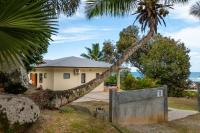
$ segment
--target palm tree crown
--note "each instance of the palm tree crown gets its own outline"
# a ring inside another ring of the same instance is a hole
[[[190,12],[191,14],[199,18],[200,20],[200,1],[197,1],[199,2],[195,2],[197,3],[195,4],[191,7]]]
[[[179,2],[183,3],[189,1],[187,0],[87,0],[86,3],[86,14],[88,18],[91,18],[95,16],[99,16],[108,15],[116,17],[117,16],[122,16],[132,14],[137,15],[136,17],[136,21],[138,20],[141,25],[141,30],[143,31],[148,27],[154,32],[156,33],[158,24],[162,24],[166,25],[164,19],[168,14],[168,9],[171,8],[174,3],[178,3]]]
[[[102,59],[102,55],[103,57],[102,50],[101,52],[100,47],[98,43],[94,44],[92,44],[92,48],[85,47],[85,48],[87,51],[87,53],[82,53],[81,56],[85,58],[97,61],[101,61]]]

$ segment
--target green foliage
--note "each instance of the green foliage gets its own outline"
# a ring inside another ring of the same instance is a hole
[[[169,86],[168,87],[169,96],[181,96],[183,95],[183,91],[186,87],[187,89],[187,84],[186,80],[187,80],[190,73],[189,68],[190,68],[190,64],[189,59],[190,59],[189,55],[189,51],[184,45],[184,44],[169,38],[163,37],[159,35],[155,37],[147,53],[148,54],[145,54],[141,55],[140,60],[141,65],[143,66],[143,70],[144,74],[145,75],[151,78],[160,80],[160,84],[164,84]]]
[[[151,79],[147,77],[141,78],[135,78],[130,72],[128,75],[123,78],[122,82],[121,89],[126,90],[132,90],[139,89],[150,88],[157,87],[158,85],[158,81],[156,80]]]
[[[37,50],[33,53],[32,54],[33,55],[26,58],[28,59],[24,60],[23,61],[24,65],[27,71],[29,71],[33,69],[33,64],[41,64],[39,63],[43,62],[43,54],[47,53],[47,51],[49,44],[47,43],[45,44],[41,44],[41,47],[37,48]],[[31,51],[29,52],[31,53]]]
[[[135,25],[131,25],[127,27],[122,30],[119,34],[119,40],[116,45],[117,46],[117,50],[119,54],[120,53],[122,54],[127,48],[136,43],[139,39],[139,32],[138,27],[134,26]]]
[[[103,56],[103,61],[107,62],[112,64],[116,61],[117,57],[116,49],[115,45],[113,45],[111,41],[104,41],[102,50]]]
[[[59,109],[59,113],[74,113],[76,111],[71,107],[67,106],[63,106],[65,107],[62,107]]]
[[[85,48],[87,51],[87,53],[82,53],[81,56],[85,58],[97,61],[101,61],[103,57],[102,51],[100,49],[99,43],[94,43],[93,45],[92,43],[92,48],[85,47]]]
[[[183,94],[184,97],[193,98],[198,96],[198,92],[196,91],[192,91],[186,90],[188,91],[184,91]]]
[[[52,16],[52,11],[46,7],[43,0],[39,1],[21,0],[0,0],[0,41],[1,39],[0,48],[0,64],[1,62],[0,70],[2,70],[2,64],[7,66],[3,66],[3,67],[7,67],[10,63],[19,65],[23,65],[22,61],[21,63],[21,58],[24,60],[28,61],[27,58],[32,58],[30,57],[36,53],[39,47],[40,49],[43,44],[48,44],[49,40],[51,39],[51,35],[55,33],[56,30],[55,25],[56,27],[56,22],[54,18]]]
[[[137,26],[131,25],[127,27],[122,30],[119,35],[119,39],[117,43],[116,42],[117,52],[118,56],[121,57],[126,50],[131,46],[136,45],[136,42],[138,42],[140,38],[139,33],[139,28]],[[139,62],[139,58],[141,54],[142,53],[146,52],[146,48],[144,47],[138,50],[132,55],[131,55],[127,61],[127,63],[129,63],[133,66],[138,68],[141,72],[142,70]]]
[[[105,80],[105,85],[108,86],[112,86],[117,84],[117,78],[116,74],[114,74],[110,76]]]
[[[26,90],[27,92],[27,88],[23,87],[20,83],[15,83],[17,84],[9,84],[8,86],[4,87],[4,91],[7,93],[16,94],[21,94],[25,92]]]

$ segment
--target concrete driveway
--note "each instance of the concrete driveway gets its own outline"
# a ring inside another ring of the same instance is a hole
[[[93,101],[100,101],[109,102],[109,92],[97,91],[93,90],[95,91],[92,91],[84,96],[80,98],[73,102],[78,102]]]

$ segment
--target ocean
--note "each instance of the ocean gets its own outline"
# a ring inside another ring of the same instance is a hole
[[[200,82],[200,72],[191,72],[191,73],[189,77],[190,80],[196,82]],[[132,74],[136,77],[142,77],[143,75],[138,72],[132,72]]]

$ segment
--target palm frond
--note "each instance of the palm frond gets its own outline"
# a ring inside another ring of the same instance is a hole
[[[47,0],[47,3],[46,4],[48,9],[51,9],[55,15],[58,15],[62,13],[66,15],[67,16],[71,16],[75,13],[79,6],[80,2],[80,0]]]
[[[90,59],[92,58],[88,55],[84,53],[82,53],[81,56],[88,59]]]
[[[131,14],[132,12],[132,8],[136,7],[137,0],[87,0],[86,3],[86,8],[85,6],[86,11],[86,15],[89,19],[90,18],[97,16],[109,15],[114,16],[123,16],[127,14]]]
[[[190,10],[190,14],[191,14],[199,18],[200,20],[200,0],[199,2],[195,2],[197,3],[193,5]]]
[[[44,2],[43,0],[35,2],[30,2],[30,0],[12,0],[6,1],[0,0],[1,5],[0,12],[0,41],[1,39],[0,46],[0,63],[7,64],[9,64],[5,62],[10,62],[10,63],[14,61],[18,64],[22,64],[20,60],[20,58],[26,58],[27,56],[31,56],[31,55],[28,51],[33,50],[38,47],[45,43],[48,43],[51,38],[51,35],[55,33],[57,28],[54,27],[56,27],[56,23],[55,18],[50,18],[51,14],[51,11],[47,9],[44,5],[45,0]]]

